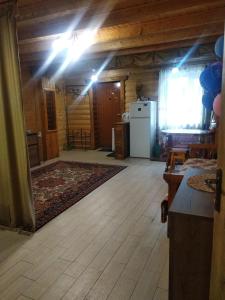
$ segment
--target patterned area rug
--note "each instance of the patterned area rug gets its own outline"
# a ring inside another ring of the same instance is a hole
[[[122,166],[109,165],[75,162],[59,161],[50,165],[31,171],[32,182],[32,186],[35,210],[36,214],[36,230],[38,229],[65,210],[80,200],[89,193],[115,175],[126,167]]]

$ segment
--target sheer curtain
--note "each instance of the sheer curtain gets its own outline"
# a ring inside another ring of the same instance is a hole
[[[183,68],[171,68],[165,69],[160,72],[159,85],[159,125],[160,129],[174,129],[178,128],[182,129],[189,128],[202,128],[202,118],[203,112],[202,97],[203,91],[201,87],[199,82],[199,78],[200,74],[204,68],[204,66],[198,66],[190,66]]]

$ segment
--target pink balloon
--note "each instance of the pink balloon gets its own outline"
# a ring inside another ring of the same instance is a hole
[[[213,107],[214,113],[218,116],[222,115],[221,114],[221,108],[222,98],[221,94],[218,94],[215,98],[213,103]]]

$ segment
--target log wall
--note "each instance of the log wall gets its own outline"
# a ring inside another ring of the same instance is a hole
[[[134,73],[127,78],[129,79],[125,81],[125,110],[129,112],[129,103],[136,101],[140,96],[153,98],[157,100],[158,94],[158,86],[159,72],[155,71],[151,71],[142,73]]]
[[[70,93],[67,93],[66,98],[67,96],[67,109],[68,123],[68,127],[70,135],[70,143],[73,147],[78,148],[90,148],[90,133],[91,129],[90,110],[90,101],[89,94],[88,94],[84,96],[80,96],[74,95]]]
[[[28,68],[22,68],[22,93],[23,107],[25,126],[25,130],[33,132],[42,132],[41,113],[41,108],[40,106],[42,94],[42,89],[40,80],[37,81],[33,80],[31,82],[32,74]],[[65,104],[65,100],[64,83],[65,82],[61,81],[57,83],[56,93],[55,91],[56,110],[57,124],[58,134],[59,150],[62,151],[64,146],[66,142],[66,125]],[[40,155],[42,160],[42,142],[40,137],[39,141],[40,147]]]
[[[125,111],[129,111],[129,104],[137,100],[138,96],[150,97],[156,99],[158,94],[158,79],[159,71],[153,70],[143,70],[140,69],[136,70],[116,70],[104,71],[98,81],[116,81],[116,78],[126,77],[125,84]],[[91,126],[91,116],[90,97],[89,93],[84,97],[80,97],[72,94],[71,90],[78,88],[84,83],[87,75],[83,74],[84,78],[78,77],[68,77],[65,81],[66,86],[71,87],[67,91],[67,101],[68,123],[69,131],[71,135],[76,135],[75,141],[75,148],[82,148],[82,144],[79,138],[79,133],[82,129],[83,132],[90,133],[92,129]],[[87,148],[91,147],[91,142],[88,138],[88,142],[86,144]],[[71,137],[71,141],[74,139]]]
[[[65,103],[66,99],[64,86],[64,82],[62,81],[61,81],[57,83],[56,88],[55,98],[56,104],[56,111],[57,129],[58,135],[59,151],[61,151],[65,148],[66,142],[66,120]]]

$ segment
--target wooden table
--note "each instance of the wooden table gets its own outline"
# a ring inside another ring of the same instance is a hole
[[[205,172],[209,173],[209,170],[195,169],[190,168],[186,173],[171,205],[169,210],[168,223],[168,234],[170,242],[169,249],[169,300],[205,300],[209,299],[210,274],[211,268],[212,245],[213,231],[213,219],[214,205],[213,201],[214,193],[201,192],[192,188],[187,185],[187,180],[190,176],[199,175]]]
[[[216,164],[216,160],[212,159],[213,160],[205,159],[189,159],[181,166],[176,166],[175,169],[165,172],[164,171],[163,177],[166,182],[167,182],[168,186],[168,201],[169,207],[172,202],[174,198],[182,180],[187,170],[192,167],[200,169],[211,170],[216,170],[217,166]]]
[[[210,130],[190,129],[168,129],[166,130],[162,130],[161,132],[167,136],[167,147],[175,147],[180,144],[184,144],[197,143],[197,142],[202,143],[212,143],[213,141],[214,132],[210,131]]]

